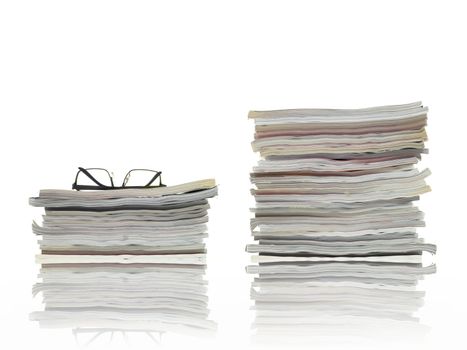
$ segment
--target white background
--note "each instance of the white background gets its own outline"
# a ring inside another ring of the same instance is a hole
[[[0,199],[2,216],[0,314],[2,349],[33,347],[40,349],[75,348],[75,342],[69,330],[42,330],[28,319],[29,312],[40,307],[38,300],[32,300],[31,289],[38,271],[33,259],[38,249],[29,224],[41,211],[28,207],[28,197],[37,195],[39,188],[70,188],[77,166],[109,168],[120,179],[128,169],[140,167],[162,169],[167,185],[214,176],[219,184],[219,197],[211,202],[208,272],[212,318],[219,323],[217,337],[211,341],[170,337],[164,347],[245,348],[250,342],[251,314],[249,296],[250,277],[243,270],[249,259],[243,248],[249,240],[250,170],[256,159],[249,144],[253,136],[253,124],[247,120],[248,110],[311,107],[353,108],[421,101],[430,108],[428,133],[430,153],[422,162],[434,172],[428,180],[434,191],[424,196],[420,204],[426,215],[427,226],[422,232],[428,241],[438,244],[437,274],[428,277],[422,286],[426,291],[425,305],[418,316],[432,331],[412,348],[439,348],[450,343],[463,348],[467,291],[464,254],[467,234],[464,223],[466,214],[465,105],[467,73],[466,35],[467,29],[466,12],[461,1],[125,1],[1,1],[0,5],[0,52],[1,180]],[[127,345],[112,342],[111,348]]]

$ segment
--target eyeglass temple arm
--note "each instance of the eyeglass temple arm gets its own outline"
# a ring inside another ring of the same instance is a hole
[[[145,187],[149,187],[158,177],[159,179],[159,185],[162,185],[162,178],[161,176],[162,172],[158,171],[160,172],[156,172],[156,173],[153,177],[145,186]]]
[[[77,168],[91,180],[99,186],[102,187],[107,188],[110,186],[107,186],[101,183],[92,176],[85,168],[79,167]],[[77,186],[77,181],[79,173],[80,172],[78,172],[75,179],[75,183],[71,186],[74,190]],[[113,181],[111,176],[109,174],[111,183],[112,188],[114,186]]]

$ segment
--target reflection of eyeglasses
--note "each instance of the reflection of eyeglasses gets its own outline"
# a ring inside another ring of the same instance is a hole
[[[144,329],[126,329],[111,327],[113,328],[76,328],[72,330],[73,334],[78,345],[82,347],[88,346],[96,341],[96,339],[108,333],[110,337],[109,342],[115,339],[114,333],[121,333],[125,338],[131,334],[140,333],[144,333],[148,335],[150,339],[156,343],[156,344],[161,345],[162,339],[166,331],[162,330]],[[91,334],[93,336],[85,342],[83,341],[87,333]]]
[[[121,186],[115,186],[112,175],[106,169],[100,168],[85,168],[79,167],[75,178],[75,182],[72,185],[72,189],[78,190],[106,190],[119,189],[142,188],[147,188],[166,187],[162,182],[161,176],[162,172],[148,169],[132,169],[127,173]],[[138,180],[131,182],[145,183],[145,185],[137,185],[129,184],[131,175]],[[158,178],[160,184],[156,185],[152,185]],[[85,176],[80,176],[81,173]]]

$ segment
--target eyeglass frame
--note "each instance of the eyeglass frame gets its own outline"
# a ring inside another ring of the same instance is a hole
[[[124,178],[123,182],[121,186],[115,186],[111,173],[107,170],[103,168],[88,168],[78,167],[78,171],[76,175],[74,183],[72,185],[72,189],[79,191],[82,190],[104,190],[127,189],[138,189],[151,188],[166,187],[166,185],[162,183],[162,172],[149,169],[132,169],[128,171]],[[133,171],[145,171],[154,172],[155,174],[152,178],[146,185],[142,186],[127,186],[128,181]],[[98,181],[88,170],[102,170],[106,172],[109,177],[110,181],[110,186],[105,185]],[[94,182],[98,186],[90,185],[80,185],[77,183],[80,172],[87,176],[90,180]],[[159,179],[159,185],[151,186],[151,185],[155,180]]]

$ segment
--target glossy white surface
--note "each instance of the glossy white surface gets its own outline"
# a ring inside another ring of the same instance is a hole
[[[403,323],[373,324],[354,329],[344,324],[330,330],[320,325],[296,346],[322,348],[379,348],[438,349],[452,343],[460,348],[464,342],[467,282],[465,271],[465,171],[465,86],[467,79],[465,37],[467,26],[463,1],[352,1],[234,1],[188,1],[154,2],[88,1],[5,1],[0,4],[0,46],[1,184],[2,240],[0,291],[1,348],[73,349],[93,338],[91,334],[79,334],[76,340],[71,329],[42,329],[28,319],[30,311],[41,309],[40,297],[32,298],[32,288],[39,270],[33,259],[38,250],[31,228],[32,219],[40,217],[40,209],[28,207],[28,198],[43,188],[70,188],[78,166],[112,169],[120,182],[130,168],[154,168],[163,171],[164,181],[170,185],[214,176],[219,184],[219,196],[211,202],[208,247],[209,308],[218,328],[215,338],[201,339],[173,334],[151,334],[167,349],[257,348],[251,329],[254,316],[249,297],[252,278],[244,272],[249,259],[244,250],[249,237],[249,207],[253,205],[248,174],[257,159],[252,151],[253,123],[247,120],[248,110],[318,107],[357,108],[422,100],[430,109],[428,129],[430,154],[421,162],[433,171],[428,180],[434,191],[424,196],[419,204],[426,213],[427,227],[420,231],[427,241],[438,244],[437,273],[426,278],[419,287],[426,291],[425,304],[418,313],[420,323],[410,327]],[[104,333],[91,343],[88,348],[155,347],[154,340],[145,334]],[[297,338],[270,338],[265,341],[280,348],[283,341],[297,342]]]

